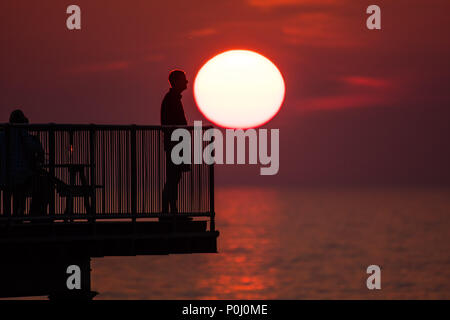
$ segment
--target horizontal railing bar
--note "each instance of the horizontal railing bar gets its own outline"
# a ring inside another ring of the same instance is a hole
[[[84,130],[94,129],[101,130],[130,130],[133,128],[137,130],[160,130],[166,128],[179,128],[194,129],[194,126],[181,126],[167,125],[163,126],[153,125],[119,125],[97,124],[55,124],[51,123],[47,124],[18,124],[0,123],[0,128],[8,126],[11,127],[23,127],[32,129],[37,130],[49,130],[50,128],[57,131],[60,130],[75,130],[73,129]],[[202,128],[207,129],[214,127],[210,125],[202,126]]]
[[[143,214],[139,213],[135,215],[127,214],[118,214],[98,213],[94,215],[72,215],[68,216],[63,214],[59,215],[34,216],[30,217],[25,216],[16,217],[18,216],[0,216],[0,221],[6,221],[10,220],[15,221],[28,220],[26,221],[55,219],[55,220],[78,219],[130,219],[134,218],[138,219],[143,218],[153,218],[166,217],[170,218],[177,217],[209,217],[212,215],[208,212],[204,213],[178,213],[174,214],[168,213],[145,213]]]

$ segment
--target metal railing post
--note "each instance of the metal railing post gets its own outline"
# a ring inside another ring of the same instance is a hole
[[[49,134],[48,132],[49,146],[49,172],[50,176],[54,177],[55,175],[55,136],[54,125],[50,123]],[[56,215],[55,208],[55,192],[52,188],[52,192],[50,193],[49,210],[49,215]]]
[[[132,219],[134,223],[136,221],[137,207],[137,160],[136,151],[137,153],[136,146],[136,127],[134,124],[131,128],[131,184],[131,203]]]
[[[210,177],[209,191],[210,201],[210,215],[211,213],[210,222],[210,231],[215,231],[215,218],[214,199],[214,164],[210,164],[212,165],[209,165]]]
[[[92,123],[89,131],[90,149],[90,153],[89,157],[90,163],[90,177],[91,193],[92,191],[90,202],[90,213],[93,220],[92,222],[96,222],[96,198],[97,194],[96,189],[96,177],[95,172],[96,174],[95,155],[95,134],[96,132],[95,127]]]
[[[10,139],[10,125],[6,124],[4,128],[5,132],[5,146],[6,152],[5,157],[6,161],[5,166],[6,171],[5,174],[5,190],[3,190],[3,212],[4,216],[12,217],[11,216],[11,194],[10,190],[11,186],[11,182],[10,157],[10,144],[11,146]]]

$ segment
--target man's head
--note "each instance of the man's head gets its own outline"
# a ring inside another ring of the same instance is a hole
[[[26,118],[22,110],[18,109],[17,109],[10,113],[9,123],[14,124],[28,124],[29,122],[28,118]]]
[[[174,70],[170,72],[169,77],[169,82],[172,88],[177,91],[180,92],[184,91],[187,87],[188,80],[186,78],[185,72],[181,70]]]

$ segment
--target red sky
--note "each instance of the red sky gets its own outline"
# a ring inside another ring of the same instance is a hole
[[[266,127],[280,129],[280,173],[273,177],[260,177],[258,167],[236,167],[218,168],[219,183],[337,184],[450,184],[449,120],[450,48],[449,1],[248,0],[206,1],[139,1],[135,0],[95,1],[78,0],[67,2],[56,0],[30,1],[3,0],[0,5],[1,41],[0,120],[6,123],[10,110],[21,107],[33,122],[140,124],[159,124],[160,102],[168,87],[167,74],[173,67],[186,70],[191,86],[196,73],[205,61],[221,51],[237,48],[255,50],[272,60],[284,75],[287,89],[285,102],[280,112]],[[382,12],[382,31],[368,31],[365,26],[365,9],[372,4],[380,5]],[[82,31],[70,31],[65,28],[66,7],[71,4],[80,5],[82,12]],[[203,118],[196,108],[191,87],[183,96],[186,113],[190,123]]]

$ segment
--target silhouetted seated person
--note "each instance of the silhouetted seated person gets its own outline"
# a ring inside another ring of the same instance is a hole
[[[13,215],[23,215],[25,210],[26,197],[31,195],[32,199],[30,209],[30,215],[37,216],[46,214],[47,208],[49,202],[50,186],[48,178],[42,174],[41,166],[44,160],[44,151],[38,138],[28,133],[25,128],[15,127],[11,127],[9,133],[9,143],[8,152],[6,149],[6,137],[5,132],[0,132],[0,143],[2,152],[1,159],[2,163],[6,164],[8,156],[9,164],[9,181],[5,172],[0,176],[1,184],[7,192],[13,195]],[[10,124],[28,124],[29,122],[21,110],[16,110],[11,113],[9,121]]]
[[[182,126],[187,125],[187,122],[181,100],[182,97],[181,92],[185,90],[187,87],[188,80],[187,80],[184,72],[180,70],[174,70],[169,75],[169,82],[171,87],[162,102],[161,111],[161,124],[163,125]],[[166,128],[164,130],[164,149],[166,153],[166,180],[162,196],[162,211],[165,213],[169,212],[169,204],[171,213],[177,213],[178,185],[181,179],[182,172],[189,170],[189,166],[184,164],[176,165],[171,161],[171,154],[172,148],[179,142],[175,141],[171,141],[171,134],[174,129]]]

